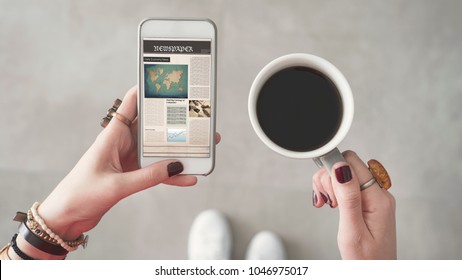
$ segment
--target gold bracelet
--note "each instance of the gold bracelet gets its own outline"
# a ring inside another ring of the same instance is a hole
[[[27,219],[26,223],[30,230],[38,237],[45,241],[49,242],[53,244],[59,245],[58,241],[50,236],[35,220],[31,210],[29,208],[27,215]],[[88,242],[88,235],[81,234],[77,239],[70,241],[64,241],[68,246],[73,247],[77,247],[81,245],[84,249],[85,248]]]
[[[69,252],[76,250],[81,244],[85,248],[88,241],[88,237],[83,234],[79,236],[76,240],[68,241],[64,241],[60,236],[56,234],[46,225],[44,221],[40,216],[38,212],[38,208],[40,204],[39,202],[35,202],[30,210],[31,214],[27,216],[31,216],[31,224],[36,223],[36,228],[34,232],[39,228],[42,230],[39,232],[44,232],[44,238],[51,238],[55,244],[59,244],[62,247]]]
[[[32,214],[32,211],[29,209],[27,213],[27,219],[26,224],[33,233],[38,237],[43,240],[56,245],[59,245],[57,241],[45,232],[35,220]]]

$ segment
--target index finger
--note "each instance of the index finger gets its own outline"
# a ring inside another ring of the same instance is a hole
[[[136,85],[134,86],[128,90],[124,97],[120,106],[117,111],[120,115],[121,114],[130,120],[133,121],[137,115],[137,87]]]
[[[343,154],[345,158],[350,164],[358,178],[359,185],[361,185],[367,182],[373,178],[373,176],[369,170],[367,165],[361,160],[357,154],[352,151],[345,151]],[[370,201],[379,202],[383,197],[385,190],[381,189],[377,182],[374,182],[372,186],[362,191],[361,190],[362,201],[365,202]],[[371,205],[367,203],[365,205],[363,204],[363,211],[368,211]]]

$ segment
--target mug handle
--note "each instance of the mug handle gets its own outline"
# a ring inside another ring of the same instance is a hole
[[[324,165],[331,176],[332,175],[331,173],[333,165],[338,162],[344,162],[346,161],[343,156],[341,152],[340,152],[337,147],[330,152],[326,154],[319,157],[314,158],[313,160],[318,167],[318,168],[322,168]]]

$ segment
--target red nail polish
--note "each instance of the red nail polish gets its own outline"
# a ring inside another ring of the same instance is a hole
[[[350,167],[347,165],[340,167],[335,170],[335,175],[338,182],[342,184],[349,182],[352,178],[352,175]]]
[[[173,162],[169,164],[168,163],[167,169],[169,177],[171,177],[180,174],[182,171],[183,173],[184,168],[181,162]]]

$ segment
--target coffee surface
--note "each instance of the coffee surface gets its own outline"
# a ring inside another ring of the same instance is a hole
[[[335,135],[340,125],[343,112],[340,94],[331,80],[316,70],[304,67],[290,67],[276,73],[266,81],[259,94],[257,101],[257,117],[260,125],[265,134],[277,145],[288,150],[300,152],[312,151],[328,143]]]

